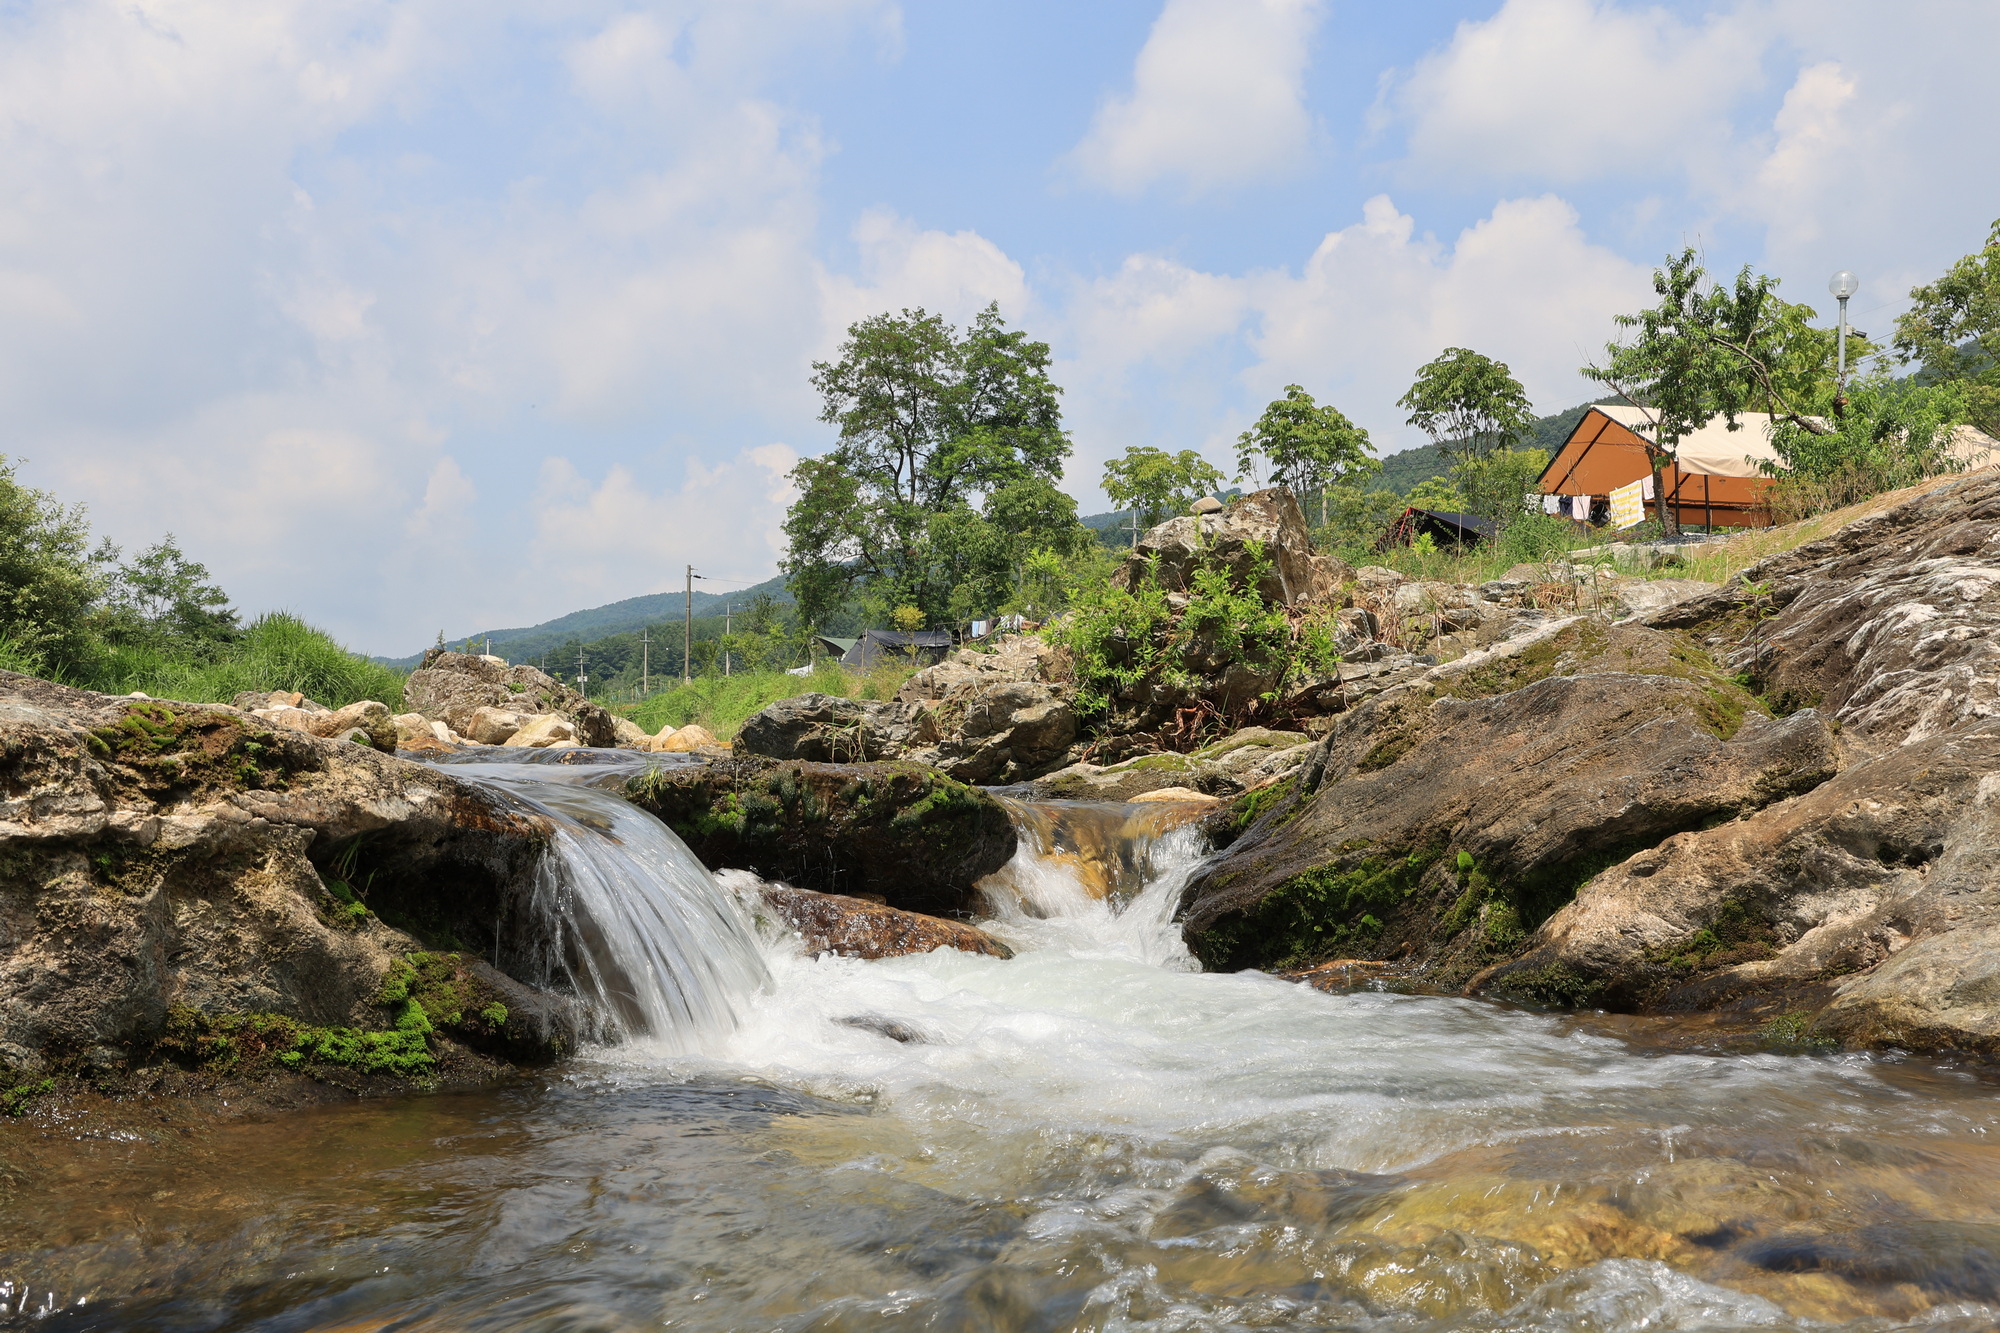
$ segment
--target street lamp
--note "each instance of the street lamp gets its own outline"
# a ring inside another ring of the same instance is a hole
[[[1859,279],[1852,271],[1840,270],[1829,279],[1828,289],[1838,300],[1838,356],[1836,409],[1844,409],[1846,401],[1845,392],[1846,348],[1848,329],[1847,309],[1849,299],[1859,290]]]

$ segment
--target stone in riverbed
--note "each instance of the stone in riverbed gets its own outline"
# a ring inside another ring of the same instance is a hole
[[[578,728],[566,718],[556,714],[540,714],[527,719],[501,743],[507,748],[545,748],[579,744]]]
[[[1006,959],[1014,952],[1000,940],[975,926],[894,908],[845,895],[814,892],[774,883],[759,889],[762,902],[800,936],[807,952],[827,952],[846,957],[872,959],[930,952],[941,947]]]

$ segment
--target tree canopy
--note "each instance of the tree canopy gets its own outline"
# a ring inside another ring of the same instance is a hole
[[[1327,522],[1327,490],[1335,485],[1381,468],[1371,456],[1372,448],[1367,431],[1353,423],[1331,404],[1321,405],[1298,384],[1286,385],[1285,396],[1271,402],[1251,428],[1238,437],[1238,480],[1267,471],[1273,481],[1290,489],[1302,502],[1314,495],[1320,496],[1321,522]]]
[[[1481,456],[1512,444],[1530,434],[1536,417],[1525,391],[1506,365],[1470,349],[1453,347],[1419,369],[1414,384],[1396,404],[1410,411],[1407,423],[1429,434],[1438,447],[1456,460]]]
[[[941,317],[920,309],[880,315],[852,324],[836,361],[814,363],[812,382],[823,398],[822,420],[839,428],[839,442],[828,454],[800,462],[791,475],[801,494],[786,516],[788,550],[783,566],[806,625],[816,624],[856,592],[881,616],[898,606],[916,606],[935,624],[975,614],[1004,591],[1025,551],[1086,541],[1070,498],[1054,487],[1071,446],[1057,403],[1061,390],[1048,376],[1049,347],[1009,328],[991,304],[962,333]]]
[[[1225,480],[1222,473],[1194,450],[1183,450],[1175,455],[1151,446],[1128,446],[1123,456],[1106,462],[1101,485],[1115,507],[1136,509],[1143,527],[1152,527],[1174,513],[1184,512],[1194,501],[1211,492]]]
[[[1955,262],[1940,279],[1911,289],[1912,307],[1898,319],[1892,346],[1901,363],[1921,365],[1920,381],[1929,384],[1957,384],[1963,386],[1966,413],[1971,421],[1990,434],[2000,435],[2000,220],[1994,221],[1984,248]]]

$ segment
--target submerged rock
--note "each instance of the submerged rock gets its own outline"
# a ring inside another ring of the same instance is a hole
[[[976,882],[1009,861],[1016,848],[1015,832],[1005,809],[987,793],[919,765],[900,763],[829,764],[748,756],[656,769],[632,780],[627,795],[666,822],[710,869],[738,869],[821,892],[880,894],[890,906],[941,916],[966,911],[974,904]]]
[[[422,949],[412,930],[509,963],[533,952],[510,896],[539,856],[545,830],[445,772],[265,721],[232,708],[113,698],[0,672],[0,912],[0,1066],[63,1070],[90,1051],[95,1064],[141,1061],[168,1036],[170,1013],[222,1024],[266,1021],[361,1030],[392,1026],[378,997],[397,959]],[[499,1046],[548,1053],[563,1042],[553,996],[531,1004],[524,989],[493,974],[484,981],[514,1017],[484,1021]]]
[[[1006,959],[1014,952],[996,937],[975,926],[899,909],[858,898],[770,884],[760,887],[761,901],[792,930],[798,933],[807,952],[829,952],[839,956],[872,959],[930,952],[941,947]],[[866,1026],[858,1020],[843,1020]]]

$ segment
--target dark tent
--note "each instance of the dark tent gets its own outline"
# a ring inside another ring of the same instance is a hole
[[[1379,552],[1395,546],[1405,546],[1414,543],[1420,535],[1428,533],[1438,546],[1458,545],[1469,546],[1497,535],[1498,524],[1493,520],[1472,515],[1410,507],[1396,519],[1375,543],[1373,549]]]
[[[836,660],[843,658],[860,641],[857,639],[823,635],[813,636],[821,653]]]
[[[870,629],[840,658],[841,665],[850,669],[870,670],[887,658],[908,662],[914,645],[916,662],[927,665],[940,661],[955,646],[950,631],[920,631],[912,632]]]

